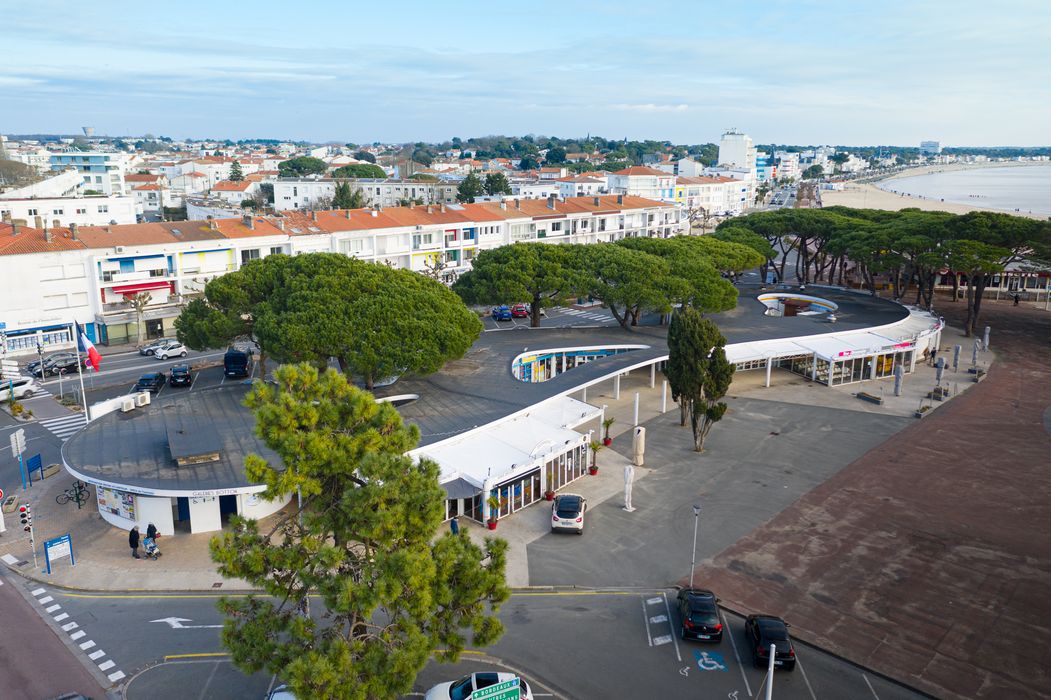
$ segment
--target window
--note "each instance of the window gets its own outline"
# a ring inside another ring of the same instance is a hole
[[[280,254],[284,251],[283,250],[280,246],[275,246],[277,247],[271,247],[269,253],[271,255]]]
[[[422,246],[427,245],[431,245],[433,240],[433,233],[425,233],[423,234],[414,234],[412,238],[412,245],[413,249],[418,249]]]
[[[149,270],[150,277],[164,277],[167,272],[164,268],[160,269]]]
[[[101,176],[95,176],[95,183],[100,184],[104,181],[103,180]]]
[[[86,208],[79,208],[75,210],[78,215],[85,214],[87,212]]]
[[[552,222],[551,227],[551,233],[560,232],[562,229],[562,222]]]
[[[260,253],[259,249],[247,249],[241,251],[241,263],[242,265],[252,260],[260,259]]]
[[[293,196],[298,196],[298,187],[293,187]]]
[[[98,213],[108,213],[108,205],[98,205],[97,210],[98,208]]]
[[[27,210],[27,214],[30,216],[34,216],[38,215],[38,210],[34,208],[32,208]]]

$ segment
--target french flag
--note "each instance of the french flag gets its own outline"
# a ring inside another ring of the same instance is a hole
[[[88,358],[87,362],[92,368],[96,372],[100,371],[101,356],[90,339],[88,337],[81,326],[75,322],[77,338],[78,351],[87,354]]]

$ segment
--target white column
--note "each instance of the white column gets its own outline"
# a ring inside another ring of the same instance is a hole
[[[767,358],[766,369],[766,376],[765,387],[769,388],[771,385],[771,376],[772,372],[773,356]]]
[[[636,392],[634,396],[634,411],[633,426],[638,426],[639,422],[639,392]]]
[[[587,401],[587,387],[584,387],[582,391],[583,391],[582,397],[582,401],[586,403]]]
[[[653,389],[655,385],[656,369],[656,363],[650,365],[650,374],[649,387]]]
[[[667,409],[667,391],[668,385],[667,380],[662,380],[662,393],[661,414],[666,413]]]
[[[614,378],[614,399],[619,401],[620,395],[620,380],[621,378],[619,374]]]

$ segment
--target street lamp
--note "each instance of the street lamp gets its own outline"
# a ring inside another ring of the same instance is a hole
[[[701,509],[701,504],[695,504],[692,506],[695,519],[695,523],[693,541],[693,545],[691,563],[690,581],[689,588],[693,587],[695,565],[696,559],[696,550],[698,526]]]

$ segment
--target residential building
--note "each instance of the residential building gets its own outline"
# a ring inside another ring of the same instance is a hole
[[[411,180],[349,179],[353,191],[362,191],[367,203],[374,206],[393,207],[405,202],[440,203],[455,203],[458,184],[453,182],[430,182]],[[297,178],[293,179],[279,179],[274,182],[275,209],[279,211],[301,209],[328,208],[335,193],[336,179],[318,178]]]
[[[254,195],[259,191],[259,183],[247,180],[233,181],[223,180],[216,183],[211,189],[211,193],[214,197],[224,201],[232,205],[239,205],[246,200],[253,199]]]
[[[135,342],[140,322],[128,299],[143,291],[152,297],[141,319],[146,338],[168,335],[186,300],[200,294],[208,280],[237,269],[246,262],[278,253],[336,252],[421,273],[440,260],[447,281],[466,271],[479,251],[518,241],[541,241],[554,244],[607,242],[627,237],[665,237],[685,232],[679,206],[626,195],[468,204],[441,204],[383,209],[285,211],[281,215],[107,226],[45,228],[5,222],[0,224],[0,323],[5,324],[8,352],[13,355],[35,355],[38,341],[46,352],[71,347],[73,320],[83,323],[90,339],[102,343]]]
[[[742,195],[741,181],[726,177],[701,177],[678,177],[675,187],[675,202],[682,205],[686,210],[687,215],[692,215],[702,210],[710,216],[733,216],[743,213],[745,206]]]
[[[59,228],[73,223],[84,226],[132,224],[137,221],[137,207],[134,197],[97,195],[65,197],[43,197],[20,199],[0,198],[0,219],[7,222],[16,221],[39,228]]]
[[[613,173],[609,176],[609,192],[617,194],[624,194],[664,201],[674,201],[675,193],[674,189],[675,181],[675,175],[659,170],[643,166],[632,166]]]
[[[933,156],[941,154],[941,146],[939,141],[921,141],[919,147],[920,154],[926,156]]]
[[[605,174],[597,176],[590,173],[561,178],[557,181],[559,189],[558,195],[562,198],[581,196],[589,196],[607,193],[607,179]]]
[[[755,171],[757,151],[750,137],[732,128],[721,136],[719,147],[718,165],[751,171]]]
[[[539,180],[557,180],[566,177],[568,174],[568,169],[564,167],[557,167],[553,166],[551,167],[544,167],[540,168],[539,175]]]
[[[70,152],[50,155],[51,171],[60,172],[74,168],[81,174],[83,189],[96,191],[106,195],[128,195],[128,189],[124,180],[131,157],[125,153],[109,152]]]
[[[800,162],[800,154],[796,152],[780,151],[775,151],[774,156],[777,166],[777,175],[778,179],[787,180],[801,180],[803,169]]]

